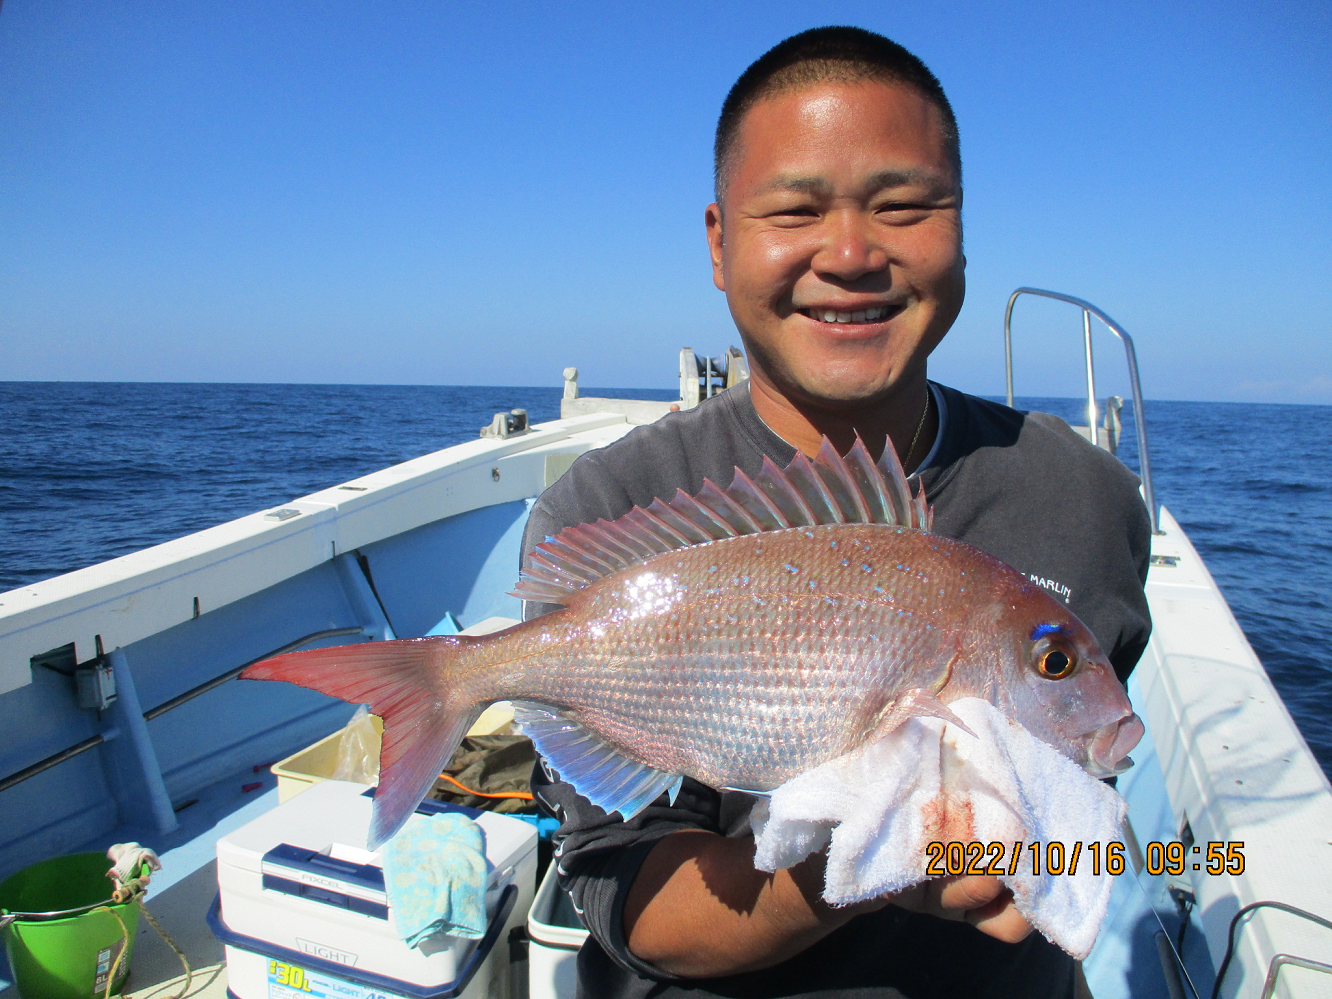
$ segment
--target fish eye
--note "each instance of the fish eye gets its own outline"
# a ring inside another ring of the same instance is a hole
[[[1072,672],[1074,664],[1067,654],[1057,649],[1052,649],[1041,656],[1037,668],[1039,673],[1045,678],[1055,680],[1064,678]]]

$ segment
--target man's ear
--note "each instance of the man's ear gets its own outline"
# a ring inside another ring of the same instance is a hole
[[[723,246],[722,209],[718,203],[712,203],[705,209],[705,226],[712,267],[714,285],[721,291],[725,292],[725,286],[723,268]]]

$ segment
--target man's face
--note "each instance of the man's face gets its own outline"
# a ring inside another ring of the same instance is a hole
[[[794,402],[833,408],[864,406],[888,398],[897,387],[921,377],[926,359],[958,315],[964,292],[959,186],[943,140],[937,108],[912,88],[871,82],[821,84],[761,100],[743,119],[722,210],[709,205],[707,223],[716,286],[726,293],[730,311],[744,339],[754,371]]]

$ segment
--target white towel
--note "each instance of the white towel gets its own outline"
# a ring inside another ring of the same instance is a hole
[[[829,762],[786,783],[756,805],[750,818],[756,840],[755,867],[768,871],[791,866],[825,846],[829,847],[824,899],[832,905],[844,905],[901,890],[927,879],[927,845],[934,841],[1004,843],[1002,882],[1012,889],[1017,909],[1035,928],[1078,960],[1089,954],[1105,914],[1111,887],[1106,861],[1107,844],[1118,839],[1126,805],[1121,796],[979,698],[965,698],[948,705],[976,735],[934,717],[911,717],[890,735],[853,754]],[[1081,843],[1076,874],[1046,874],[1047,843],[1061,843],[1066,870],[1076,843]],[[1030,843],[1040,843],[1042,875],[1033,876]],[[1025,844],[1017,874],[1007,874],[1015,843]],[[1099,844],[1100,874],[1093,873],[1093,843]]]

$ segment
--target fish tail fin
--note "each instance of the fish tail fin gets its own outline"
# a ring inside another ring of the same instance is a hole
[[[367,844],[372,851],[395,834],[419,805],[484,705],[458,678],[477,640],[460,636],[364,643],[294,652],[253,664],[242,673],[242,678],[286,681],[354,703],[365,703],[384,723],[379,782]]]

